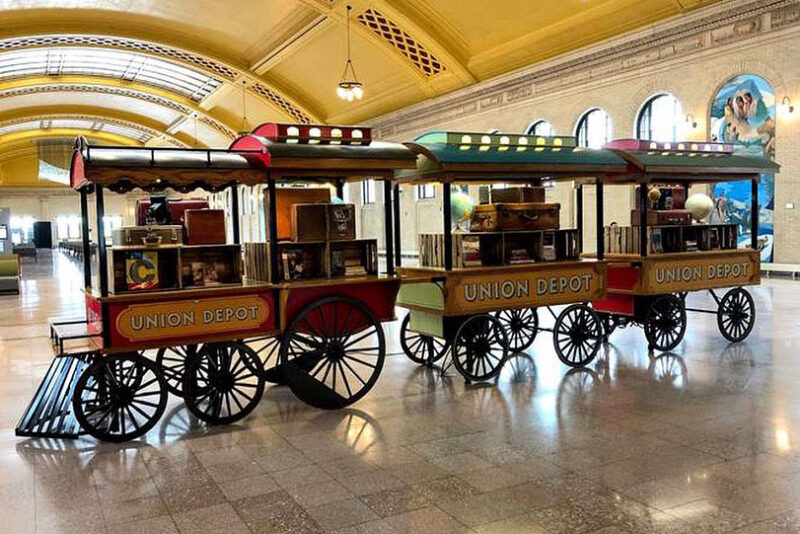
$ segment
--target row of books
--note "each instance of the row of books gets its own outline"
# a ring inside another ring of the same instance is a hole
[[[734,224],[721,224],[719,225],[699,225],[648,227],[647,232],[648,254],[721,250],[729,250],[736,249],[738,245],[738,227]],[[604,240],[606,253],[639,254],[641,229],[637,226],[610,226],[604,228]]]
[[[374,238],[342,242],[308,243],[283,242],[278,244],[278,278],[284,280],[300,280],[378,274],[378,263],[377,242]],[[244,256],[245,276],[250,281],[270,281],[269,243],[244,243]]]
[[[452,255],[454,268],[522,264],[527,263],[561,261],[577,259],[579,253],[578,234],[573,228],[564,230],[513,232],[475,233],[452,233]],[[419,264],[424,267],[444,267],[444,235],[439,233],[423,234],[418,235]]]

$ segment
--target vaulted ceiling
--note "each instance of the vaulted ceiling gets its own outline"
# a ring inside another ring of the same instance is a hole
[[[717,1],[709,0],[419,0],[0,0],[0,162],[6,146],[23,155],[20,144],[41,137],[54,138],[88,134],[107,141],[117,139],[152,145],[227,146],[237,133],[265,121],[311,122],[353,124]],[[345,6],[351,5],[352,50],[356,71],[366,90],[362,101],[350,102],[339,100],[334,92],[345,62]]]

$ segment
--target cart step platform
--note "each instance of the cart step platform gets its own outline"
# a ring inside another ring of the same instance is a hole
[[[51,341],[59,356],[65,354],[65,341],[69,341],[82,340],[87,341],[94,337],[100,337],[95,334],[91,334],[88,330],[88,322],[84,319],[76,319],[72,320],[55,321],[50,323],[50,335]],[[72,353],[77,352],[74,348],[68,351]],[[83,348],[82,346],[78,351]]]
[[[33,398],[26,409],[15,430],[16,436],[29,437],[60,438],[77,438],[82,432],[73,412],[72,399],[76,383],[84,370],[91,362],[92,353],[83,353],[56,357],[51,363]]]

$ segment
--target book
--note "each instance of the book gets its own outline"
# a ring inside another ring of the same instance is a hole
[[[460,261],[456,263],[466,267],[481,266],[482,262],[479,237],[475,236],[466,236],[462,238]]]
[[[128,290],[146,290],[159,289],[160,287],[158,268],[158,251],[132,251],[128,253],[125,263],[126,273],[126,285]]]

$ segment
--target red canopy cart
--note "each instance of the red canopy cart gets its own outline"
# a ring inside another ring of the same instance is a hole
[[[605,258],[608,262],[608,295],[592,304],[605,324],[605,341],[616,328],[633,324],[643,328],[650,350],[670,351],[684,338],[687,324],[686,311],[716,314],[720,333],[731,342],[742,341],[750,334],[755,322],[756,311],[753,298],[744,287],[760,283],[758,182],[760,174],[778,173],[779,165],[766,158],[735,154],[732,145],[697,142],[665,143],[636,140],[617,140],[605,146],[629,162],[629,172],[603,177],[605,184],[637,185],[636,211],[632,213],[632,227],[605,227]],[[678,188],[680,197],[687,198],[690,185],[743,180],[751,181],[750,239],[739,239],[737,225],[732,223],[712,224],[704,223],[676,224],[672,221],[653,221],[651,204],[661,196],[659,186]],[[715,310],[687,308],[685,300],[689,291],[707,290],[717,305]],[[715,292],[724,288],[731,288],[721,297]]]
[[[85,432],[101,440],[122,441],[140,437],[154,426],[165,410],[168,392],[181,396],[192,413],[209,424],[229,423],[245,417],[259,403],[267,381],[286,383],[302,401],[320,408],[339,409],[361,399],[375,385],[383,365],[386,344],[381,322],[394,319],[394,303],[400,283],[394,272],[390,213],[386,222],[387,272],[378,274],[377,241],[328,235],[312,240],[302,236],[286,241],[278,231],[278,186],[288,182],[335,188],[340,198],[346,181],[373,179],[391,181],[395,170],[414,167],[415,155],[402,145],[372,141],[369,129],[304,125],[265,124],[235,141],[228,150],[142,148],[90,146],[82,139],[77,143],[71,169],[72,186],[80,193],[82,207],[86,320],[52,324],[55,345],[63,348],[65,338],[83,338],[86,342],[82,348],[59,351],[17,427],[17,436],[74,437]],[[228,224],[232,225],[233,244],[187,244],[164,231],[167,227],[152,226],[142,241],[107,247],[104,229],[104,191],[124,192],[139,188],[146,191],[203,189],[210,192],[231,191]],[[238,185],[266,184],[266,209],[269,244],[247,244],[243,250],[240,242]],[[96,201],[98,287],[92,287],[88,199],[93,192]],[[144,290],[125,283],[130,277],[147,279],[152,285]],[[337,261],[343,258],[356,263],[339,269]],[[391,187],[383,187],[388,205]]]

